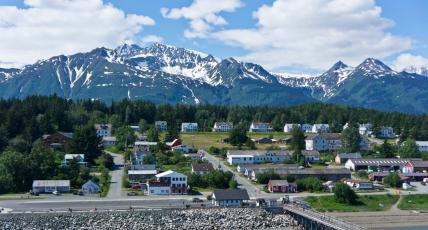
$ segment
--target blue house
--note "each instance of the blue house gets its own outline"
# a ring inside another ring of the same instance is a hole
[[[98,193],[100,190],[99,185],[94,182],[91,180],[89,180],[89,181],[82,185],[82,191],[85,193]]]

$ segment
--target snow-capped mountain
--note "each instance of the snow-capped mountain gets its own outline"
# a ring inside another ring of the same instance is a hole
[[[428,67],[419,67],[411,66],[409,67],[404,69],[403,71],[410,73],[414,73],[419,75],[426,76],[428,77]]]
[[[339,61],[322,74],[307,75],[278,73],[271,73],[258,64],[241,62],[233,58],[220,59],[200,52],[156,43],[148,47],[125,44],[114,49],[98,48],[86,53],[79,53],[67,56],[61,55],[26,66],[21,69],[0,69],[0,97],[5,98],[17,97],[21,98],[31,95],[50,95],[54,94],[71,99],[94,99],[108,102],[125,98],[150,100],[156,103],[187,103],[196,104],[203,103],[233,105],[279,105],[284,106],[313,101],[320,101],[380,109],[389,111],[428,112],[428,78],[415,70],[396,72],[379,60],[368,58],[354,68]]]

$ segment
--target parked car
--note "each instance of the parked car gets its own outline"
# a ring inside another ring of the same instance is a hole
[[[55,191],[52,192],[53,195],[58,195],[56,196],[60,195],[60,192],[59,192],[55,190]]]
[[[192,201],[192,202],[197,203],[203,202],[203,200],[199,198],[195,197],[197,198],[193,198]]]

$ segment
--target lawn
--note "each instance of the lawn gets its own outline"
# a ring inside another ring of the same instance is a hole
[[[328,211],[329,212],[353,212],[376,211],[384,211],[390,209],[392,205],[396,203],[399,197],[396,195],[368,195],[364,196],[360,196],[359,200],[360,204],[355,205],[351,205],[339,203],[334,200],[334,196],[309,197],[306,198],[305,201],[311,204],[311,207],[318,211],[324,212]]]
[[[201,149],[207,149],[212,146],[219,148],[235,148],[227,143],[225,143],[222,141],[230,135],[227,133],[205,132],[200,132],[198,133],[181,133],[180,136],[184,143],[188,145],[194,146]],[[268,137],[272,134],[274,139],[285,139],[291,135],[285,133],[279,132],[274,132],[272,133],[248,133],[249,137],[255,139],[264,137]],[[266,149],[272,146],[280,146],[276,144],[258,144],[255,146],[259,149]]]
[[[170,170],[186,174],[190,174],[191,172],[191,170],[190,163],[185,162],[187,163],[186,164],[178,163],[180,164],[162,165],[162,170],[166,171]]]
[[[428,194],[417,194],[413,195],[405,195],[401,201],[398,206],[399,209],[406,210],[428,210]]]

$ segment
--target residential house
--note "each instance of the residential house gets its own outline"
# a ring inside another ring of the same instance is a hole
[[[143,168],[144,169],[140,169],[128,170],[128,177],[130,182],[145,182],[146,180],[154,178],[158,173],[158,171],[155,167],[155,169],[151,169]]]
[[[70,192],[70,180],[34,180],[32,186],[32,191],[35,193],[51,193],[55,191],[62,193],[65,193]]]
[[[416,141],[416,145],[417,145],[419,151],[422,152],[428,152],[428,141]]]
[[[362,135],[361,136],[360,146],[360,151],[369,151],[369,140],[366,136]]]
[[[198,132],[198,124],[196,123],[182,123],[181,128],[181,132]]]
[[[273,193],[293,193],[297,192],[297,184],[295,183],[290,183],[286,180],[269,180],[268,185],[268,190]]]
[[[240,207],[242,206],[244,201],[250,200],[249,196],[246,190],[244,189],[215,189],[211,196],[212,198],[212,202],[215,206],[224,207]]]
[[[400,170],[404,165],[406,163],[411,160],[407,159],[389,158],[362,158],[360,159],[348,159],[346,163],[345,164],[345,168],[346,168],[352,171],[366,170],[370,172],[373,171],[393,171]]]
[[[394,132],[393,133],[393,128],[391,127],[381,127],[380,130],[379,136],[382,138],[395,138],[396,136]]]
[[[44,144],[54,149],[64,149],[64,146],[71,140],[73,135],[72,133],[62,132],[58,132],[51,134],[43,135],[42,139]]]
[[[300,124],[285,124],[284,127],[284,132],[288,133],[292,131],[290,130],[292,130],[294,126],[296,126],[300,128]]]
[[[65,154],[64,157],[63,165],[67,165],[71,162],[70,161],[74,160],[81,166],[86,166],[87,164],[87,162],[85,162],[85,155],[83,154]]]
[[[85,193],[96,193],[100,192],[100,188],[98,184],[91,180],[88,181],[84,184],[82,185],[81,190]]]
[[[112,133],[112,125],[110,124],[95,124],[96,133],[98,137],[110,137]]]
[[[174,171],[168,170],[168,171],[155,175],[155,176],[159,182],[165,183],[169,184],[170,188],[170,193],[173,194],[186,194],[188,189],[187,182],[187,176],[181,173],[176,172]]]
[[[109,136],[107,137],[103,137],[102,140],[102,144],[104,148],[106,148],[111,147],[116,145],[116,141],[117,141],[116,137]]]
[[[359,124],[359,131],[360,135],[367,136],[371,135],[373,131],[372,131],[373,129],[373,125],[369,123],[365,124]]]
[[[272,132],[273,130],[273,129],[270,123],[264,123],[252,122],[250,127],[249,132],[264,132],[264,133],[268,132]]]
[[[167,121],[155,121],[155,126],[158,130],[162,131],[166,131],[167,129]]]
[[[212,130],[214,132],[227,132],[233,128],[233,123],[231,122],[216,122],[215,121],[214,126]]]
[[[171,149],[176,146],[182,145],[182,140],[180,139],[175,139],[171,142],[166,142],[166,145]]]
[[[171,193],[171,187],[169,183],[160,181],[148,181],[146,184],[147,190],[147,194],[150,195],[170,195]]]
[[[302,124],[301,126],[301,130],[306,133],[312,132],[312,125],[310,124]]]
[[[172,146],[172,151],[187,154],[191,153],[195,151],[195,148],[185,145],[181,145],[173,147]]]
[[[338,164],[342,164],[346,163],[349,159],[361,159],[362,157],[360,153],[358,152],[354,153],[340,153],[336,155],[335,159],[335,163]]]
[[[347,178],[345,179],[343,179],[343,183],[347,184],[350,187],[354,189],[361,190],[370,190],[374,189],[374,185],[373,182],[369,181],[363,181]]]
[[[292,151],[284,150],[229,150],[227,153],[227,159],[228,163],[232,165],[247,164],[256,164],[266,162],[282,162],[290,159],[293,155]]]
[[[312,163],[315,162],[319,162],[320,160],[320,153],[318,151],[314,150],[302,150],[301,153],[305,161],[308,162]]]
[[[209,173],[215,170],[212,164],[210,163],[192,163],[191,165],[191,169],[192,173],[195,173],[200,175],[204,175]]]
[[[325,133],[330,132],[330,129],[329,124],[314,124],[312,127],[312,133]]]
[[[134,143],[134,153],[137,152],[150,152],[150,147],[153,146],[155,146],[159,143],[155,142],[141,141],[137,141],[135,142]]]
[[[341,148],[342,144],[341,143],[341,135],[338,133],[326,133],[324,134],[316,134],[308,135],[308,136],[305,140],[306,150],[315,150],[319,151],[336,150],[340,148]]]

